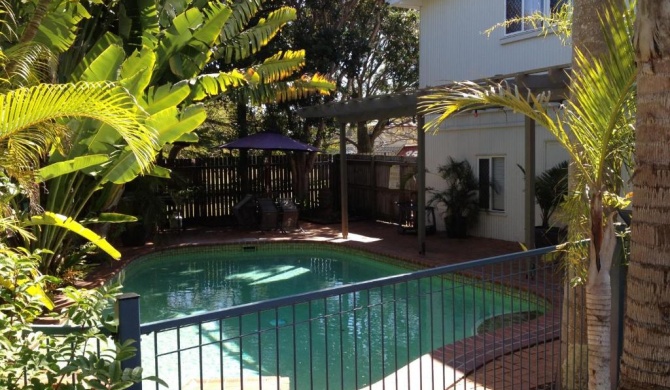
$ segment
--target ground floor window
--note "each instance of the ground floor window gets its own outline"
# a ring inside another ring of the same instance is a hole
[[[505,174],[505,164],[504,157],[481,157],[479,160],[479,207],[486,210],[505,211],[505,188],[504,184]]]

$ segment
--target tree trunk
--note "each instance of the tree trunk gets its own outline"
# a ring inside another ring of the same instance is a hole
[[[309,182],[308,175],[312,168],[316,159],[316,153],[303,153],[294,153],[290,158],[293,180],[293,190],[294,196],[298,203],[303,207],[308,206],[306,203],[309,198]]]
[[[638,65],[636,144],[635,156],[636,170],[633,178],[634,194],[630,260],[627,282],[626,313],[624,321],[624,338],[620,385],[620,389],[670,389],[670,267],[670,182],[670,104],[670,9],[670,0],[639,0],[635,40]]]
[[[24,43],[32,41],[35,37],[43,20],[47,13],[52,0],[40,0],[36,6],[35,11],[32,16],[21,37],[19,42]]]
[[[592,371],[587,369],[591,361],[591,356],[588,346],[592,332],[588,329],[590,325],[585,321],[578,320],[579,317],[573,317],[574,323],[562,326],[561,342],[562,358],[561,370],[562,388],[567,389],[583,389],[586,378],[591,384]],[[598,15],[603,14],[609,2],[600,0],[573,0],[573,8],[572,32],[573,50],[578,49],[588,57],[600,58],[608,49],[603,37],[601,24]],[[569,311],[579,315],[586,313],[589,309],[588,304],[598,302],[593,295],[600,290],[600,286],[579,286],[572,288],[575,299],[564,299],[563,304],[563,312]],[[570,167],[569,182],[574,183],[574,171]],[[579,68],[573,59],[573,72],[579,72]],[[605,376],[609,379],[609,366],[607,366]],[[612,0],[620,4],[622,0]],[[586,355],[588,363],[584,364]],[[609,333],[601,337],[609,337]],[[588,335],[587,340],[584,339],[584,335]],[[568,186],[573,189],[573,183]],[[572,280],[569,273],[568,280]],[[586,299],[579,299],[586,295]],[[582,308],[578,305],[587,305]],[[605,298],[610,299],[611,294]]]
[[[369,134],[368,136],[367,122],[357,122],[357,153],[373,153],[373,147]]]
[[[592,205],[593,230],[590,242],[590,259],[587,284],[586,285],[586,313],[588,356],[588,389],[593,390],[597,389],[612,390],[610,372],[611,348],[610,336],[611,332],[611,290],[610,271],[616,245],[616,236],[613,224],[614,214],[609,217],[604,232],[602,226],[602,205],[600,199],[601,194],[597,193]]]

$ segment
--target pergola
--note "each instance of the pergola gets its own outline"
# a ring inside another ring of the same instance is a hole
[[[347,238],[349,233],[346,143],[346,127],[348,123],[413,116],[417,116],[417,210],[425,210],[425,187],[426,181],[425,170],[425,134],[424,130],[425,120],[417,105],[419,96],[428,92],[431,88],[419,90],[330,103],[299,109],[298,114],[305,118],[333,118],[340,124],[339,145],[340,152],[341,210],[341,230],[343,238]],[[567,88],[569,81],[569,64],[561,65],[504,75],[497,75],[491,78],[474,81],[480,84],[498,83],[504,81],[511,86],[516,86],[521,90],[527,90],[534,94],[548,91],[552,102],[563,102],[567,97]],[[526,214],[525,243],[528,248],[534,248],[535,199],[535,121],[525,118],[525,164],[526,168],[525,183],[525,210]],[[425,254],[425,212],[417,212],[417,233],[419,254]]]

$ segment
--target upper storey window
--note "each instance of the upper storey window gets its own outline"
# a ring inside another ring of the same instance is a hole
[[[517,19],[522,19],[506,25],[506,33],[509,34],[518,32],[531,30],[537,27],[531,23],[523,20],[522,18],[530,16],[534,14],[539,13],[549,16],[554,11],[560,8],[565,0],[506,0],[506,20]]]

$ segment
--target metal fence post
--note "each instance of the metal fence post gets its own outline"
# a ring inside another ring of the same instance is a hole
[[[140,367],[141,365],[141,351],[140,314],[139,295],[135,293],[124,293],[117,298],[115,308],[115,312],[118,323],[118,340],[121,344],[128,340],[134,340],[133,344],[137,349],[135,356],[123,361],[121,364],[122,369]],[[138,382],[129,388],[131,390],[142,390],[142,383]]]

